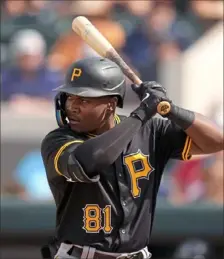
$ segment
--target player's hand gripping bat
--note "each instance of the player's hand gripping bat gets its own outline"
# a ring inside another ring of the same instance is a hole
[[[78,16],[73,20],[72,24],[72,28],[86,43],[100,55],[111,60],[117,64],[121,69],[126,76],[135,84],[139,86],[142,82],[140,79],[133,71],[124,61],[109,42],[86,17],[82,16]],[[171,107],[170,103],[166,101],[161,101],[157,106],[157,112],[162,115],[164,115],[168,114],[171,108]]]

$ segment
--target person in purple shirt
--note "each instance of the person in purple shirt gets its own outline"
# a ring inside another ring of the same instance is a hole
[[[62,83],[62,76],[60,72],[51,70],[45,63],[45,58],[46,44],[44,39],[42,35],[38,32],[33,30],[28,29],[17,32],[12,39],[10,47],[10,51],[12,56],[13,66],[9,67],[2,71],[1,80],[1,101],[16,102],[21,101],[25,102],[29,101],[35,103],[39,101],[44,102],[50,100],[53,96],[52,90]]]

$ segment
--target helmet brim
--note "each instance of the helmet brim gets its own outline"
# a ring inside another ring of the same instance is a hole
[[[119,95],[119,93],[115,93],[114,91],[110,93],[111,92],[101,90],[99,89],[94,88],[94,89],[90,87],[81,87],[83,86],[77,87],[72,87],[64,85],[62,85],[54,89],[53,90],[53,91],[67,93],[73,95],[84,97],[93,97],[111,96]]]

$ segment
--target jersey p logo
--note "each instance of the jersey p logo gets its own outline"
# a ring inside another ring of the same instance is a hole
[[[78,68],[74,68],[72,73],[71,80],[72,81],[73,81],[75,77],[80,77],[82,73],[82,70]]]
[[[149,178],[149,176],[154,169],[150,164],[148,157],[148,155],[144,155],[141,151],[142,150],[138,150],[137,152],[126,156],[123,158],[124,164],[127,168],[129,172],[131,179],[131,191],[134,198],[140,197],[141,191],[140,187],[139,189],[138,183],[139,179],[140,179],[144,178],[148,180]],[[137,164],[139,165],[137,169]]]

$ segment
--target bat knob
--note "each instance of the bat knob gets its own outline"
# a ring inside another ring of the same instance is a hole
[[[168,114],[170,112],[171,108],[171,106],[169,102],[167,101],[164,101],[160,102],[157,106],[157,112],[161,115],[163,116]]]

